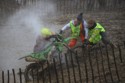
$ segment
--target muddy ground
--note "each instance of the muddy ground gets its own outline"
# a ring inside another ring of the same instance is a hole
[[[12,24],[14,25],[6,24],[8,18],[3,18],[0,24],[0,71],[4,70],[5,71],[9,69],[10,71],[13,68],[17,70],[17,72],[19,68],[22,68],[23,71],[28,63],[23,60],[17,60],[21,57],[27,55],[27,54],[32,52],[34,44],[35,44],[35,40],[36,38],[31,29],[28,28],[24,25],[19,26],[17,23]],[[99,12],[94,13],[88,12],[83,15],[83,18],[88,21],[89,19],[93,19],[98,21],[98,22],[102,23],[105,28],[106,28],[107,32],[107,34],[110,40],[112,40],[115,44],[120,43],[125,40],[124,38],[125,34],[125,12]],[[55,18],[56,17],[50,18],[48,18],[44,21],[47,21],[49,25],[47,26],[52,27],[56,27],[56,29],[58,29],[62,28],[65,24],[77,16],[75,15],[66,15],[64,16],[59,16]]]

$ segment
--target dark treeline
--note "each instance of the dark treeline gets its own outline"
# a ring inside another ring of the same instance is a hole
[[[53,2],[55,4],[57,11],[65,13],[73,13],[81,11],[112,11],[121,10],[125,10],[125,0],[1,0],[0,3],[0,11],[9,11],[9,12],[19,8],[22,7],[23,7],[28,4],[29,5],[35,3],[39,2],[37,1],[50,2],[50,1]],[[48,6],[50,5],[46,5],[46,7]],[[37,4],[36,5],[37,7]]]

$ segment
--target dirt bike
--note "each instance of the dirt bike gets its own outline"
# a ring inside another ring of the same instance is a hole
[[[41,52],[35,53],[31,53],[30,55],[20,58],[21,59],[26,58],[24,59],[28,62],[32,62],[34,63],[30,63],[26,68],[24,74],[25,80],[27,81],[35,79],[35,78],[40,79],[36,77],[38,77],[42,76],[42,77],[45,81],[45,77],[47,80],[47,77],[49,73],[48,74],[48,69],[52,69],[54,65],[55,64],[59,64],[60,58],[62,56],[60,56],[63,51],[63,47],[66,47],[68,51],[72,51],[73,52],[67,45],[68,41],[73,37],[63,38],[63,36],[59,34],[57,34],[52,36],[49,38],[53,38],[53,42],[46,47],[45,49],[40,51]],[[31,61],[30,60],[31,58]]]

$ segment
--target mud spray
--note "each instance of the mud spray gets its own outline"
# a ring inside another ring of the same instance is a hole
[[[33,50],[33,46],[34,46],[37,35],[41,34],[40,33],[40,28],[45,27],[51,27],[51,29],[55,30],[54,25],[49,25],[49,24],[46,20],[45,22],[46,17],[53,15],[54,15],[55,10],[54,9],[54,4],[46,2],[47,3],[39,2],[38,2],[36,6],[36,2],[35,5],[29,5],[16,11],[16,13],[15,13],[9,17],[8,21],[7,21],[5,26],[1,28],[0,33],[0,70],[11,70],[12,68],[16,69],[20,68],[24,69],[27,63],[26,64],[25,60],[18,60],[19,58],[24,56],[32,52]],[[45,8],[47,5],[47,10],[45,10]]]

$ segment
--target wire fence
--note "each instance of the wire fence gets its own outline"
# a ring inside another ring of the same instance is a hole
[[[57,63],[54,58],[53,63],[54,64],[49,64],[47,61],[47,65],[45,69],[44,66],[44,65],[37,66],[32,64],[30,67],[33,70],[28,70],[28,67],[27,70],[31,72],[28,72],[27,74],[29,73],[32,79],[30,81],[26,79],[26,71],[25,72],[21,70],[21,68],[20,67],[18,75],[16,74],[14,69],[12,69],[12,73],[11,75],[9,69],[5,75],[6,71],[2,71],[2,79],[1,83],[123,83],[125,82],[124,78],[125,78],[124,68],[125,70],[125,59],[124,55],[125,45],[125,41],[123,46],[120,45],[116,48],[109,46],[103,46],[99,44],[99,45],[94,47],[91,49],[82,48],[78,48],[75,55],[70,51],[70,56],[69,54],[65,54],[65,59],[66,63],[64,64],[61,63],[61,60]]]

